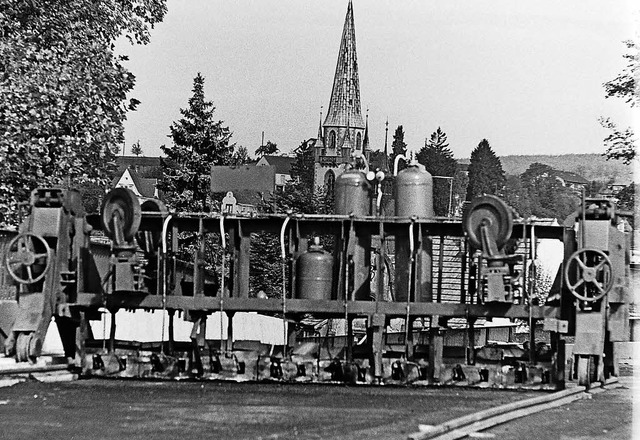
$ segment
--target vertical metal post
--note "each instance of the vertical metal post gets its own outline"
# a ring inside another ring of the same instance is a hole
[[[536,269],[535,265],[536,257],[536,246],[535,242],[536,238],[535,233],[535,227],[532,223],[531,227],[530,244],[532,271],[532,275],[529,281],[529,338],[530,342],[529,351],[529,362],[534,364],[536,355],[536,349],[535,332],[536,320],[532,318],[533,308],[531,295],[533,294],[534,290],[535,277]]]
[[[466,302],[466,276],[468,261],[468,248],[467,239],[463,237],[461,239],[463,243],[463,254],[461,260],[461,268],[460,291],[460,303],[463,304]]]
[[[444,252],[444,236],[440,234],[439,247],[438,272],[437,298],[438,303],[442,302],[442,289],[443,279],[442,281],[443,274]]]

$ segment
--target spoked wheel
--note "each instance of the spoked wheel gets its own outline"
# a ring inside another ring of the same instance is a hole
[[[5,265],[10,276],[19,283],[24,284],[33,284],[38,282],[44,278],[51,264],[51,250],[47,242],[41,236],[31,233],[21,233],[12,239],[7,247],[8,250],[5,259]]]
[[[603,251],[586,248],[576,251],[568,260],[565,267],[565,281],[567,286],[573,295],[580,300],[590,302],[594,302],[605,296],[613,287],[612,266],[610,259]]]

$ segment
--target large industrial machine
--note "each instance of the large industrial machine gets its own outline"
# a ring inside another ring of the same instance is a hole
[[[288,340],[278,355],[269,355],[271,378],[283,377],[281,362],[295,362],[295,326],[307,317],[346,320],[347,340],[343,359],[330,359],[329,371],[342,361],[340,377],[373,382],[407,378],[412,368],[428,383],[447,383],[479,370],[479,381],[492,382],[497,386],[510,385],[507,376],[520,372],[519,384],[541,383],[554,388],[564,387],[566,338],[575,338],[575,368],[570,373],[586,384],[617,372],[615,343],[628,338],[627,252],[624,234],[614,227],[615,213],[610,201],[589,199],[566,226],[542,225],[513,218],[512,210],[496,196],[482,196],[467,205],[462,220],[433,216],[432,175],[412,164],[392,178],[395,187],[393,213],[383,215],[381,185],[385,174],[347,168],[335,181],[335,215],[236,213],[231,209],[221,213],[169,213],[160,201],[150,200],[141,203],[131,191],[118,187],[105,196],[100,215],[85,215],[76,191],[47,188],[33,191],[30,212],[7,247],[4,265],[16,288],[17,310],[5,342],[5,353],[21,361],[37,359],[52,317],[57,324],[67,357],[86,372],[106,368],[100,359],[116,353],[114,318],[106,352],[92,353],[86,347],[92,337],[87,322],[121,310],[160,310],[169,317],[169,336],[147,360],[154,372],[162,371],[175,350],[171,327],[177,311],[193,324],[190,360],[196,368],[181,368],[198,376],[225,368],[225,359],[232,359],[236,374],[245,372],[234,352],[233,317],[236,312],[250,311],[283,318]],[[478,357],[474,323],[491,318],[506,318],[530,325],[530,350],[515,363],[503,355],[485,361]],[[252,242],[259,233],[279,237],[282,286],[280,298],[270,298],[251,287]],[[546,301],[533,298],[532,262],[540,239],[561,241],[565,256]],[[467,351],[452,361],[443,349],[447,325],[456,320],[465,322]],[[217,311],[229,318],[226,340],[212,348],[205,339],[206,318]],[[398,319],[404,320],[403,354],[391,355],[389,323]],[[458,265],[454,275],[456,298],[444,294],[445,263]],[[536,331],[543,322],[551,346],[544,357],[536,347]],[[365,321],[366,337],[354,346],[353,320]],[[299,360],[296,376],[321,372]],[[218,257],[208,256],[207,243],[216,242]],[[456,251],[445,259],[446,243],[454,243]],[[201,355],[209,349],[210,366],[203,364]],[[185,251],[185,237],[189,237],[189,252]]]

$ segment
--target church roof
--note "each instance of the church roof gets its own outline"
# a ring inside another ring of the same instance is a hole
[[[349,1],[338,57],[329,107],[325,121],[323,126],[345,127],[349,124],[353,128],[365,128],[361,112],[359,81],[356,49],[355,30],[352,1]]]

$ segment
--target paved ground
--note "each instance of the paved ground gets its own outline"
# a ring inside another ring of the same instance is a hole
[[[532,438],[544,440],[614,439],[619,440],[640,439],[640,377],[620,377],[621,386],[593,395],[591,399],[575,401],[570,404],[531,415],[494,428],[486,432],[495,435],[495,439],[515,439]]]
[[[76,382],[48,384],[31,381],[0,389],[0,438],[23,439],[43,438],[86,439],[174,439],[207,438],[228,439],[405,439],[408,433],[417,431],[418,423],[435,424],[493,406],[531,397],[540,394],[528,392],[463,389],[442,389],[379,387],[354,387],[323,385],[300,385],[175,382],[149,382],[113,380],[81,380]]]

